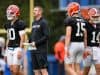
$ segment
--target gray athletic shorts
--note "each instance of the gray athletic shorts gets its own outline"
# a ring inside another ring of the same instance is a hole
[[[84,43],[82,42],[72,42],[70,45],[68,51],[69,49],[70,56],[69,57],[65,57],[64,60],[64,61],[66,64],[79,63],[83,60],[83,56],[84,48]]]

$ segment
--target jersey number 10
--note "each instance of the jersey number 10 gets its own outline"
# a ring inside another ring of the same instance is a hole
[[[8,30],[8,34],[9,40],[15,40],[15,30],[12,28]]]

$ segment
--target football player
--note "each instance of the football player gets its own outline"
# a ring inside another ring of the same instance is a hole
[[[100,45],[99,47],[100,41],[100,32],[99,28],[96,28],[100,25],[100,21],[99,17],[100,19],[100,14],[98,9],[94,8],[90,8],[92,9],[89,9],[88,13],[89,17],[89,21],[86,23],[88,23],[86,27],[87,35],[87,48],[85,49],[84,56],[85,62],[84,75],[88,75],[91,65],[94,64],[95,66],[96,72],[97,74],[95,75],[100,75]]]
[[[82,60],[82,55],[84,51],[84,37],[85,27],[86,23],[83,18],[80,17],[80,7],[79,3],[75,2],[71,2],[71,4],[70,2],[67,8],[68,16],[65,20],[64,23],[66,27],[66,31],[65,46],[65,60],[64,58],[65,65],[65,69],[68,75],[80,75],[81,71],[80,68],[80,64]]]
[[[7,17],[8,23],[4,25],[4,26],[7,31],[7,45],[6,43],[7,52],[6,50],[7,54],[6,53],[7,57],[7,62],[10,67],[10,69],[12,73],[12,75],[21,75],[19,73],[21,60],[23,47],[23,42],[25,42],[25,26],[26,28],[24,21],[19,19],[20,14],[20,10],[18,6],[16,5],[9,5],[6,11],[6,15]]]

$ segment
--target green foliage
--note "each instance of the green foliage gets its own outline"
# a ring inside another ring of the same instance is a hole
[[[27,0],[0,0],[0,28],[3,28],[3,26],[6,21],[6,10],[9,5],[14,4],[18,5],[21,10],[21,16],[20,16],[24,21],[25,19],[25,21],[28,26],[29,22],[29,1]]]

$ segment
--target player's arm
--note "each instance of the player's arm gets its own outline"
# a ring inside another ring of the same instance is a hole
[[[23,43],[25,42],[25,38],[26,34],[25,30],[21,30],[20,32],[19,30],[20,40],[20,48],[24,48]]]
[[[20,51],[19,49],[17,56],[19,60],[22,56],[22,51],[24,48],[23,44],[25,41],[25,30],[21,30],[19,31],[20,41]]]
[[[72,27],[73,23],[72,25],[73,22],[71,18],[69,17],[68,17],[64,20],[64,24],[66,28],[65,30],[66,30],[65,43],[65,55],[69,55],[69,53],[68,49],[70,44],[72,31]]]
[[[26,25],[23,21],[19,21],[19,23],[17,27],[19,33],[20,39],[20,43],[19,44],[20,50],[19,50],[17,55],[18,57],[19,60],[22,56],[22,51],[24,48],[23,43],[25,42],[25,38],[26,32],[25,31]]]
[[[85,50],[83,54],[83,58],[85,58],[89,55],[91,54],[89,50],[88,51],[87,42],[87,38],[88,34],[87,36],[87,31],[88,30],[84,29],[84,42]]]
[[[84,45],[86,49],[87,46],[87,32],[85,28],[84,33]]]
[[[20,48],[24,48],[23,43],[25,42],[26,30],[25,32],[26,25],[24,21],[19,21],[18,30],[19,30],[20,42]]]
[[[68,48],[70,43],[71,38],[72,28],[71,26],[67,26],[66,28],[66,32],[65,43],[65,53],[66,51],[69,56]]]

